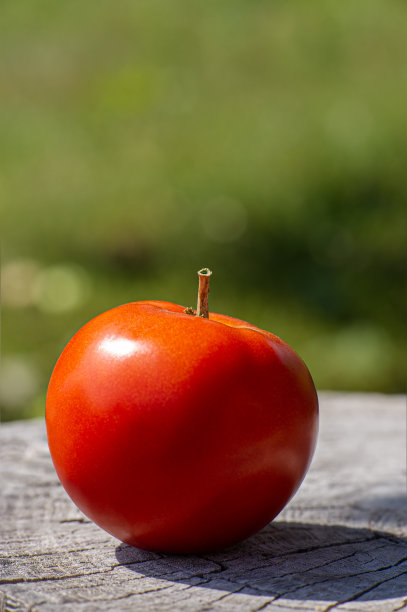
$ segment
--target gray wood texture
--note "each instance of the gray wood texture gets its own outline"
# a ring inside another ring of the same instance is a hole
[[[0,518],[0,612],[83,612],[144,610],[240,612],[313,610],[326,611],[391,611],[407,609],[406,405],[404,397],[363,394],[320,393],[321,423],[317,450],[310,470],[300,490],[276,520],[259,533],[241,544],[221,552],[202,556],[174,556],[144,552],[120,543],[84,517],[70,500],[57,480],[48,452],[44,425],[41,420],[3,424],[0,429]]]

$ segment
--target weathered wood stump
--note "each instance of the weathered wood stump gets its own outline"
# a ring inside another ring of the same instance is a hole
[[[258,534],[241,544],[221,552],[202,556],[176,556],[147,553],[120,543],[92,523],[77,510],[58,482],[48,451],[44,423],[40,420],[4,424],[0,431],[1,490],[0,611],[85,612],[137,610],[244,611],[274,610],[278,612],[298,610],[395,611],[407,607],[407,529],[405,400],[402,396],[320,393],[321,427],[317,450],[311,469],[298,493],[277,519]]]

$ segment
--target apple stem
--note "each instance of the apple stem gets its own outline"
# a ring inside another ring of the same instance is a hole
[[[204,268],[198,271],[199,282],[198,295],[197,306],[197,310],[196,315],[203,318],[209,318],[208,298],[209,290],[209,286],[210,276],[212,275],[212,271],[207,268]]]

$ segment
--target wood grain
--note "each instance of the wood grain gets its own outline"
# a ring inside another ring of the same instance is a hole
[[[370,611],[388,612],[407,608],[407,531],[405,398],[401,396],[320,393],[321,425],[317,450],[311,469],[298,493],[277,519],[258,534],[241,544],[218,553],[201,556],[176,556],[147,553],[122,544],[93,524],[77,510],[58,482],[48,452],[44,424],[39,420],[4,424],[0,430],[0,517],[0,612],[36,611],[40,612],[97,612],[106,610],[209,611],[229,612],[271,610],[278,612],[301,610]]]

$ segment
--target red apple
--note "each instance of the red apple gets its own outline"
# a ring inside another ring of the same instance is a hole
[[[263,527],[281,511],[300,485],[310,464],[316,441],[318,421],[318,401],[313,381],[304,363],[293,349],[276,336],[238,319],[219,314],[205,312],[210,271],[200,271],[201,286],[198,317],[190,314],[191,310],[169,302],[148,301],[125,304],[97,316],[80,329],[62,352],[51,378],[47,395],[46,416],[49,447],[58,476],[71,498],[84,513],[108,532],[131,545],[154,551],[185,553],[219,549],[244,539]]]

